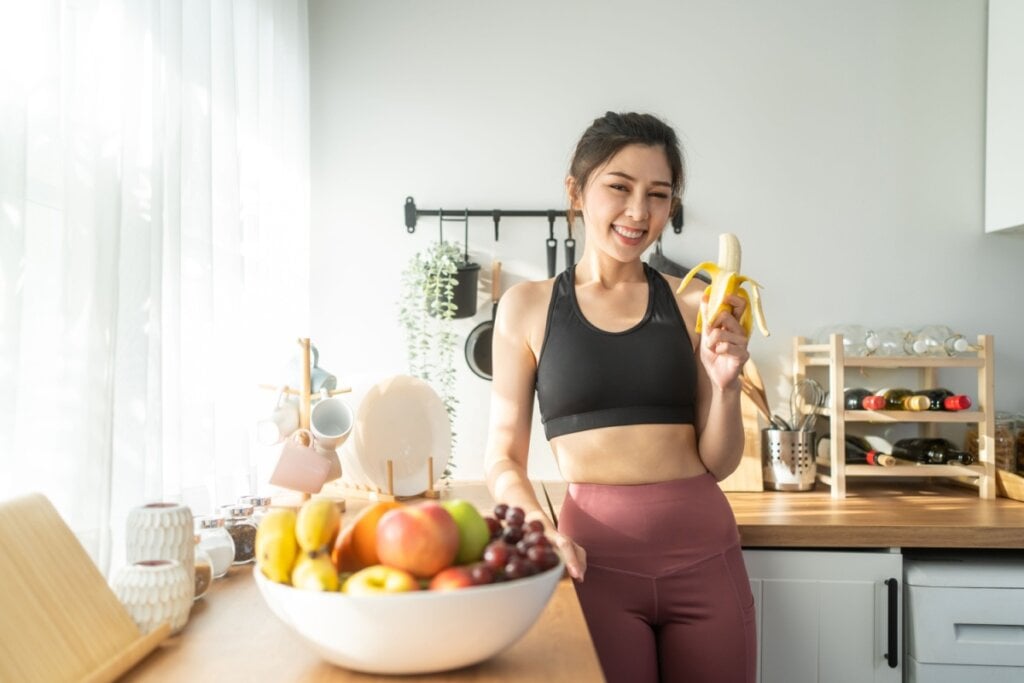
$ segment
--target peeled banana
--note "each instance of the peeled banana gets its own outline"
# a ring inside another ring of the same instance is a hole
[[[325,548],[329,549],[333,545],[341,526],[341,514],[334,502],[325,498],[316,498],[305,501],[299,510],[296,520],[295,537],[302,550],[308,553],[316,552]]]
[[[695,328],[695,332],[701,332],[705,320],[702,314],[706,313],[708,322],[713,321],[720,311],[730,307],[724,301],[730,295],[734,294],[745,300],[747,304],[739,322],[749,337],[754,320],[764,337],[769,335],[759,293],[761,285],[753,279],[740,274],[741,250],[738,238],[732,233],[724,233],[719,235],[719,254],[717,263],[707,262],[700,263],[688,272],[677,289],[677,293],[681,293],[694,276],[705,270],[711,277],[711,283],[704,291],[709,301],[698,312]],[[750,294],[742,287],[744,283],[751,283]]]
[[[256,562],[265,576],[271,580],[280,583],[288,583],[298,552],[298,547],[295,536],[296,514],[294,510],[289,508],[274,508],[262,519],[257,531],[255,546]]]

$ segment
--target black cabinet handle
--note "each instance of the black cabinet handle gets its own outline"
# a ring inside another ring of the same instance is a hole
[[[899,623],[898,602],[898,593],[899,589],[898,580],[894,578],[884,580],[888,590],[887,651],[885,655],[889,668],[897,668],[898,664],[898,629]]]

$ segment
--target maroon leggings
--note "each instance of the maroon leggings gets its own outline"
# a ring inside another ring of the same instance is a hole
[[[609,683],[689,683],[753,683],[756,669],[756,642],[754,602],[740,547],[737,527],[729,503],[710,473],[696,477],[653,484],[633,485],[570,484],[559,518],[559,530],[585,549],[587,564],[584,581],[574,584],[605,676]]]

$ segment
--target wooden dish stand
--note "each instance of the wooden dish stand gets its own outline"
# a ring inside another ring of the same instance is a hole
[[[344,495],[379,501],[391,501],[421,498],[439,498],[439,493],[434,485],[433,457],[427,457],[427,478],[425,489],[420,493],[408,496],[398,496],[394,491],[393,462],[390,458],[386,460],[386,488],[345,483],[340,483],[342,479],[327,482],[319,495],[333,498],[344,511]],[[302,350],[302,388],[298,390],[285,386],[283,390],[286,395],[299,395],[299,429],[309,430],[312,401],[313,396],[321,396],[312,392],[311,365],[311,343],[309,338],[299,338],[298,342]],[[351,387],[343,387],[326,392],[331,396],[352,392]],[[279,387],[262,383],[260,388],[281,391]],[[302,492],[302,499],[308,499],[310,495]]]

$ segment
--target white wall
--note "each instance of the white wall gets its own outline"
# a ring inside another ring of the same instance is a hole
[[[835,322],[914,326],[940,321],[970,334],[995,334],[998,408],[1024,410],[1024,277],[1020,270],[1024,236],[983,232],[986,8],[985,0],[688,0],[676,2],[524,1],[515,3],[313,0],[311,4],[312,182],[312,333],[324,364],[344,377],[404,371],[404,353],[396,306],[401,268],[409,257],[437,236],[435,220],[423,218],[414,236],[405,233],[401,203],[411,194],[421,208],[527,209],[563,207],[562,183],[572,146],[589,121],[609,109],[656,112],[677,127],[690,164],[684,233],[665,236],[667,254],[687,265],[716,256],[718,232],[735,231],[744,243],[744,271],[762,281],[772,337],[753,339],[752,352],[780,409],[786,400],[792,338]],[[471,223],[470,245],[487,264],[495,251],[517,278],[543,277],[546,220],[506,219],[497,250],[489,218]],[[480,478],[490,384],[478,379],[460,361],[457,478]],[[536,475],[556,475],[537,422],[531,467]],[[464,335],[490,313],[484,291],[477,318],[458,322]],[[973,379],[948,378],[974,393]]]

